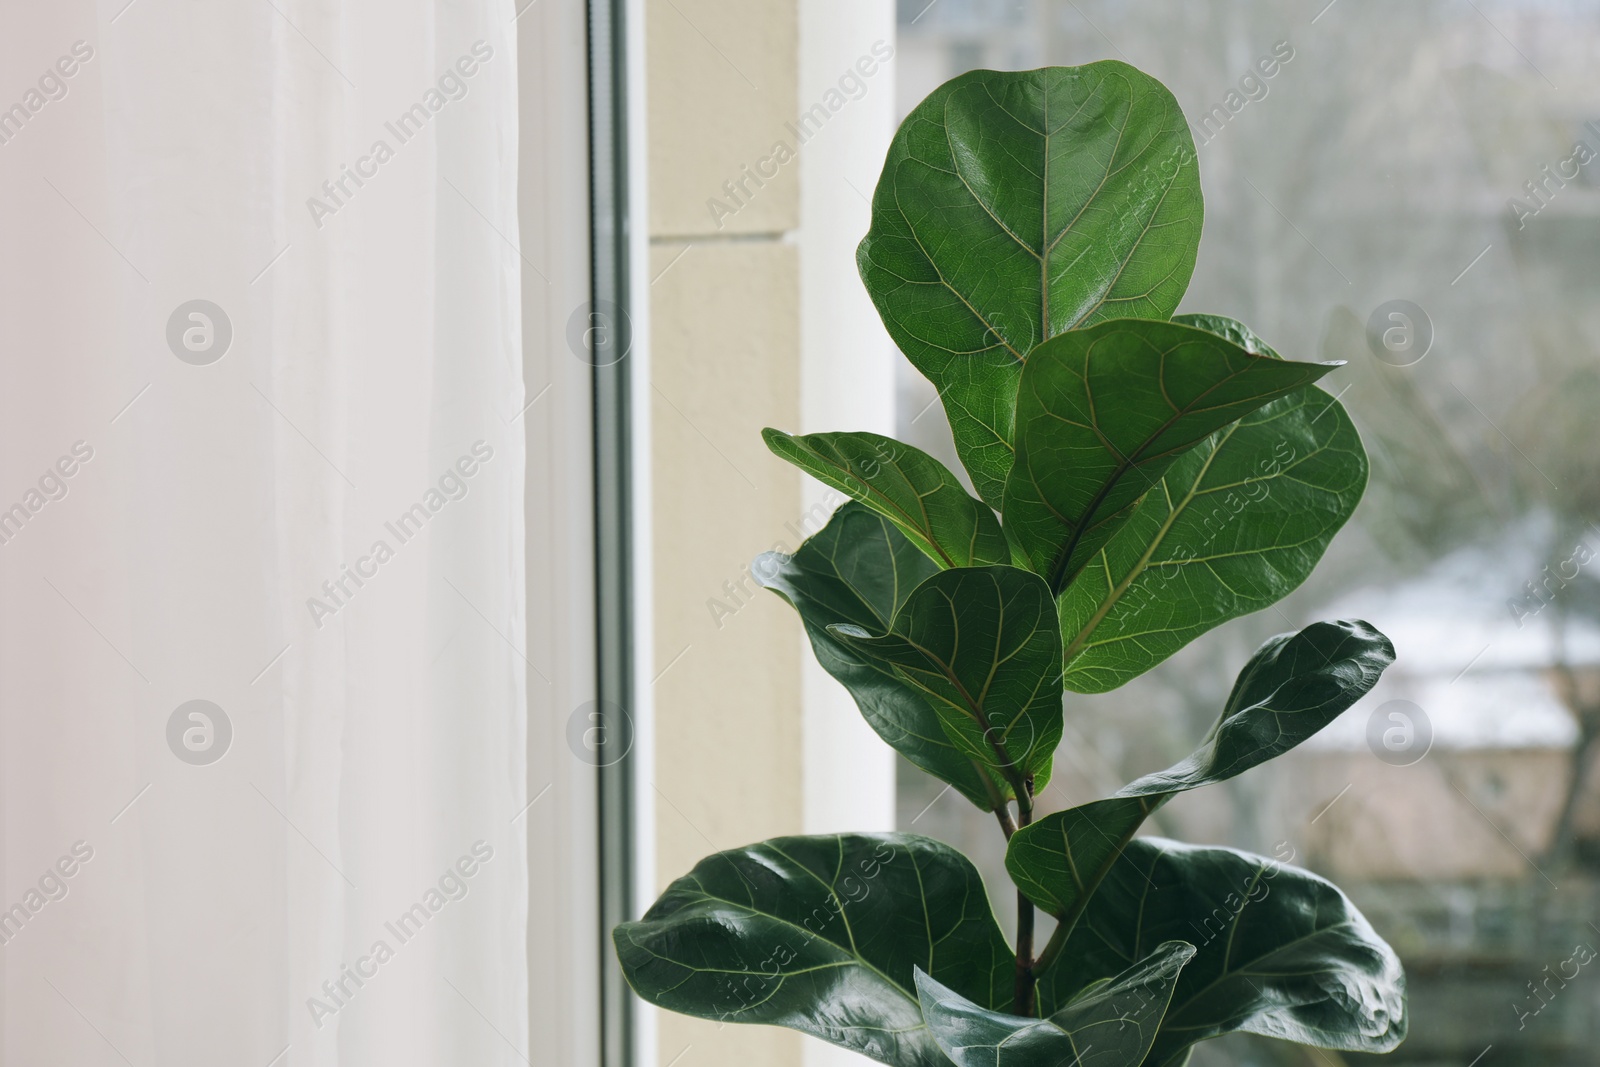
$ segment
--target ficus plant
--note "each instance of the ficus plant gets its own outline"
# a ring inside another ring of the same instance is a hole
[[[1094,802],[1040,817],[1035,807],[1063,735],[1064,693],[1102,694],[1147,671],[1214,626],[1277,602],[1305,579],[1364,491],[1368,461],[1342,405],[1314,384],[1337,364],[1287,361],[1236,320],[1175,312],[1192,273],[1203,219],[1195,146],[1176,101],[1160,82],[1121,62],[1020,72],[973,71],[944,84],[910,113],[892,141],[857,258],[861,276],[895,343],[937,388],[974,496],[948,468],[914,447],[871,433],[763,434],[772,452],[852,498],[792,555],[766,554],[753,571],[798,612],[819,662],[852,693],[867,722],[896,752],[996,818],[1018,903],[1014,937],[1002,933],[974,864],[947,844],[910,833],[786,836],[709,856],[672,884],[644,916],[613,931],[629,984],[650,1004],[707,1019],[789,1026],[897,1067],[1100,1067],[1184,1065],[1197,1042],[1239,1030],[1342,1051],[1387,1052],[1406,1034],[1405,979],[1398,958],[1339,889],[1315,874],[1241,851],[1138,836],[1145,819],[1182,792],[1232,778],[1302,743],[1368,693],[1395,655],[1389,640],[1364,621],[1321,622],[1268,640],[1245,664],[1212,729],[1190,756]]]

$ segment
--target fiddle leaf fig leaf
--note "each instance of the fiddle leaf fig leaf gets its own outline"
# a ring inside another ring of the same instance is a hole
[[[1338,887],[1309,872],[1227,848],[1203,847],[1143,837],[1128,844],[1051,966],[1040,976],[1038,992],[1042,1010],[1055,1010],[1097,979],[1117,975],[1159,943],[1187,938],[1198,950],[1181,972],[1146,1065],[1170,1067],[1183,1063],[1192,1044],[1238,1030],[1341,1051],[1380,1053],[1394,1049],[1406,1035],[1405,982],[1399,959]]]
[[[1224,316],[1205,313],[1191,313],[1171,316],[1171,321],[1204,330],[1224,338],[1253,355],[1262,355],[1274,358],[1282,358],[1275,350],[1255,334],[1251,328],[1237,320]]]
[[[1007,845],[1005,864],[1014,884],[1035,905],[1063,922],[1075,922],[1111,867],[1148,816],[1165,803],[1167,796],[1113,796],[1047,815],[1014,832]]]
[[[1333,721],[1372,689],[1395,655],[1388,638],[1363,621],[1317,622],[1294,634],[1281,634],[1265,642],[1241,672],[1219,719],[1199,749],[1172,767],[1137,779],[1110,797],[1043,817],[1010,837],[1005,864],[1015,884],[1032,902],[1070,926],[1079,921],[1099,885],[1146,818],[1176,793],[1224,781],[1288,751]]]
[[[913,447],[871,432],[823,433],[795,437],[770,428],[762,432],[770,451],[829,485],[847,493],[896,525],[909,540],[944,568],[1009,563],[1011,553],[994,511],[968,494],[950,471],[934,458]]]
[[[1059,625],[1050,592],[1035,574],[1007,566],[942,570],[917,586],[884,633],[875,633],[857,625],[835,625],[828,631],[860,654],[886,666],[929,698],[948,737],[968,758],[1004,776],[1015,787],[1030,776],[1041,790],[1047,780],[1051,757],[1062,735]]]
[[[856,255],[861,276],[890,334],[912,363],[937,387],[950,421],[958,453],[982,499],[999,507],[1012,456],[1012,406],[1023,361],[1041,340],[1113,317],[1165,319],[1177,308],[1193,270],[1202,222],[1202,198],[1193,140],[1177,102],[1160,82],[1122,62],[1106,61],[1022,72],[972,71],[941,86],[910,113],[892,142],[872,203],[871,226]]]
[[[1113,978],[1091,985],[1046,1019],[1017,1016],[982,1008],[937,982],[919,968],[915,975],[923,1016],[941,1049],[957,1067],[1124,1067],[1141,1064],[1154,1041],[1181,969],[1195,954],[1194,946],[1180,940],[1158,945],[1149,955]]]
[[[1198,750],[1171,768],[1142,777],[1119,791],[1118,796],[1152,797],[1225,781],[1288,751],[1328,725],[1374,687],[1385,669],[1395,661],[1395,651],[1388,638],[1363,620],[1316,622],[1295,634],[1278,635],[1265,642],[1240,673],[1218,722]]]
[[[789,602],[799,614],[820,665],[849,690],[867,722],[882,739],[918,767],[948,783],[986,812],[1011,795],[1009,783],[973,760],[949,739],[927,694],[898,675],[892,666],[858,651],[828,629],[833,625],[850,625],[874,633],[886,631],[911,592],[940,569],[893,524],[860,503],[850,502],[838,509],[827,524],[790,556],[770,552],[758,558],[750,569],[760,582]]]
[[[949,1067],[921,1016],[914,974],[920,968],[954,992],[980,1006],[998,1010],[1011,1006],[1014,959],[994,918],[978,872],[960,852],[931,839],[904,833],[783,837],[714,854],[672,883],[641,920],[618,925],[613,937],[627,982],[645,1001],[663,1008],[717,1021],[783,1025],[898,1067]]]
[[[1134,506],[1178,458],[1214,432],[1275,399],[1314,382],[1337,365],[1296,363],[1252,354],[1212,332],[1172,322],[1116,320],[1053,338],[1034,349],[1022,374],[1016,408],[1016,458],[1006,484],[1003,512],[1007,527],[1035,570],[1046,577],[1052,590],[1060,592],[1128,517]]]
[[[1195,638],[1218,624],[1276,603],[1304,581],[1361,499],[1369,469],[1358,433],[1340,404],[1317,387],[1306,387],[1274,401],[1216,433],[1177,459],[1058,599],[1066,656],[1064,686],[1078,692],[1105,693],[1153,667]]]

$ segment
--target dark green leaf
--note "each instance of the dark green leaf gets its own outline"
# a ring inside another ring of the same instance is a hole
[[[1059,628],[1054,604],[1044,583],[1033,573],[1006,566],[944,570],[927,579],[911,594],[885,633],[854,625],[832,626],[829,631],[861,654],[893,668],[898,675],[928,696],[949,738],[969,758],[1004,775],[1015,786],[1031,775],[1041,790],[1047,780],[1051,757],[1062,734]]]
[[[942,1050],[959,1067],[1138,1067],[1154,1041],[1182,967],[1195,953],[1194,946],[1180,940],[1158,945],[1150,955],[1113,978],[1089,986],[1058,1011],[1043,1020],[985,1010],[917,970],[916,981],[924,1018]]]
[[[892,142],[873,200],[871,228],[858,251],[858,269],[891,335],[915,366],[939,388],[959,453],[981,498],[998,507],[1012,458],[1012,406],[1022,362],[1042,339],[1114,316],[1165,319],[1176,309],[1192,273],[1202,222],[1202,198],[1192,138],[1176,101],[1161,83],[1124,63],[1104,61],[1082,66],[1018,72],[973,71],[944,84],[910,113]]]
[[[763,430],[763,438],[774,453],[831,486],[849,494],[895,524],[915,544],[944,568],[1010,563],[1010,550],[993,510],[973,498],[938,460],[911,446],[877,434],[860,432],[792,436],[770,428]]]
[[[1165,802],[1166,797],[1113,796],[1048,815],[1017,831],[1008,842],[1005,863],[1014,884],[1039,908],[1064,921],[1074,921],[1114,862],[1148,816]]]
[[[710,1020],[785,1025],[899,1067],[948,1067],[922,1020],[913,975],[918,967],[975,1004],[999,1010],[1011,1006],[1014,959],[994,919],[980,877],[969,861],[945,844],[908,834],[784,837],[712,855],[671,885],[640,921],[620,924],[612,936],[630,986],[649,1004]]]
[[[827,630],[832,625],[850,624],[870,633],[884,632],[913,590],[940,569],[889,522],[857,502],[842,505],[823,529],[806,541],[792,557],[770,552],[758,558],[751,570],[762,584],[788,600],[800,615],[819,663],[851,692],[868,724],[890,745],[918,767],[949,783],[986,812],[995,806],[994,797],[1010,797],[1010,785],[983,770],[951,742],[927,696],[878,659],[861,654]]]
[[[1314,623],[1296,634],[1281,634],[1265,642],[1238,677],[1222,715],[1205,742],[1196,752],[1169,769],[1140,778],[1122,789],[1117,795],[1151,797],[1224,781],[1291,749],[1325,727],[1372,689],[1396,655],[1389,638],[1362,620]]]
[[[1285,752],[1323,728],[1370,691],[1395,655],[1388,638],[1363,621],[1316,622],[1298,633],[1279,635],[1265,642],[1241,672],[1221,716],[1200,748],[1171,768],[1142,777],[1107,798],[1044,817],[1015,833],[1008,844],[1006,864],[1012,879],[1028,898],[1068,926],[1078,922],[1101,880],[1148,815],[1178,792],[1224,781]]]
[[[1235,319],[1219,315],[1203,313],[1190,313],[1171,316],[1171,321],[1204,330],[1222,337],[1252,354],[1263,355],[1273,358],[1283,358],[1260,338],[1249,327]]]
[[[1280,396],[1306,386],[1332,369],[1333,364],[1306,364],[1253,355],[1211,332],[1171,322],[1116,320],[1053,338],[1034,349],[1024,370],[1017,399],[1016,460],[1006,484],[1003,512],[1010,534],[1055,591],[1061,591],[1128,516],[1133,506],[1177,458],[1209,435]]]
[[[1393,1049],[1406,1034],[1405,983],[1399,959],[1337,887],[1309,872],[1236,851],[1148,838],[1131,842],[1111,871],[1052,968],[1040,977],[1039,996],[1043,1011],[1065,1003],[1089,982],[1118,974],[1157,945],[1177,938],[1193,942],[1199,950],[1182,972],[1147,1063],[1151,1067],[1181,1065],[1191,1044],[1238,1030],[1337,1050],[1379,1053]]]
[[[1361,498],[1367,475],[1367,460],[1357,432],[1340,404],[1317,387],[1308,387],[1273,401],[1180,456],[1059,598],[1066,659],[1065,687],[1078,692],[1106,692],[1150,669],[1196,637],[1223,622],[1273,604],[1302,584]]]

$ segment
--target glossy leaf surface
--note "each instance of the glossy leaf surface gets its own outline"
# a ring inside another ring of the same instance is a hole
[[[1226,339],[1252,354],[1268,356],[1272,358],[1282,358],[1275,350],[1258,336],[1250,327],[1232,318],[1208,313],[1189,313],[1171,316],[1171,321],[1204,330]]]
[[[940,1047],[957,1067],[1134,1067],[1142,1063],[1154,1041],[1181,969],[1195,954],[1194,946],[1180,940],[1158,945],[1148,956],[1117,976],[1087,988],[1058,1011],[1044,1019],[1017,1016],[981,1008],[918,971],[916,980],[924,1018]]]
[[[1199,635],[1224,622],[1273,604],[1303,583],[1360,500],[1367,478],[1367,460],[1357,432],[1341,405],[1319,388],[1309,386],[1269,403],[1178,457],[1110,539],[1094,554],[1059,599],[1066,658],[1065,686],[1075,692],[1107,692],[1155,666]]]
[[[1013,883],[1038,907],[1059,919],[1073,921],[1146,818],[1166,801],[1166,797],[1132,797],[1112,796],[1048,815],[1017,831],[1008,842],[1005,862]]]
[[[900,677],[891,665],[857,651],[828,627],[846,624],[870,633],[883,633],[916,587],[940,569],[891,523],[859,503],[849,502],[838,509],[827,525],[790,556],[768,552],[750,568],[763,585],[786,599],[800,615],[818,662],[850,691],[867,722],[881,738],[917,766],[950,784],[983,810],[992,810],[991,796],[1010,796],[1008,784],[981,768],[948,737],[927,694]]]
[[[1275,399],[1310,384],[1333,368],[1331,364],[1294,363],[1252,354],[1209,331],[1171,322],[1116,320],[1053,338],[1033,351],[1022,376],[1017,402],[1016,459],[1006,485],[1002,514],[1011,537],[1054,591],[1060,592],[1128,517],[1132,506],[1159,481],[1176,459],[1213,433]]]
[[[779,838],[709,856],[668,888],[640,921],[620,924],[613,937],[627,982],[646,1001],[669,1010],[718,1021],[784,1025],[898,1067],[944,1067],[947,1062],[923,1022],[913,975],[920,968],[973,1003],[997,1010],[1011,1006],[1013,960],[992,913],[978,872],[962,855],[939,841],[907,834],[852,834]]]
[[[1106,61],[1022,72],[973,71],[944,84],[913,110],[896,133],[873,199],[871,228],[857,251],[858,268],[889,332],[909,360],[940,390],[960,457],[981,497],[998,508],[1011,461],[1012,407],[1022,362],[1038,342],[1072,328],[1118,317],[1166,319],[1177,308],[1193,269],[1202,223],[1202,197],[1192,136],[1174,97],[1158,81],[1122,62]]]
[[[763,431],[763,438],[774,453],[820,480],[848,494],[895,524],[910,540],[944,568],[1009,563],[1011,554],[997,518],[988,506],[972,498],[947,468],[926,453],[890,438],[866,432],[830,433],[792,436],[770,428]]]
[[[1090,981],[1118,974],[1164,941],[1187,938],[1199,949],[1182,973],[1146,1064],[1156,1067],[1181,1065],[1191,1044],[1238,1030],[1337,1050],[1379,1053],[1393,1049],[1406,1034],[1405,981],[1397,956],[1338,888],[1310,872],[1230,849],[1197,846],[1150,838],[1133,840],[1117,861],[1052,969],[1041,977],[1038,994],[1045,1011],[1066,1002]]]
[[[1317,622],[1294,634],[1277,635],[1263,644],[1238,677],[1219,720],[1198,751],[1169,769],[1142,777],[1119,791],[1119,796],[1153,796],[1225,781],[1288,751],[1328,725],[1374,687],[1385,669],[1395,661],[1395,650],[1387,637],[1362,620]]]
[[[1090,897],[1146,817],[1176,793],[1224,781],[1284,753],[1326,726],[1372,689],[1395,655],[1388,638],[1363,621],[1316,622],[1298,633],[1278,635],[1264,643],[1241,672],[1220,717],[1199,749],[1172,767],[1137,779],[1111,797],[1049,815],[1018,831],[1009,842],[1005,864],[1015,883],[1036,905],[1067,922],[1077,922]]]
[[[886,666],[929,698],[948,736],[966,756],[1014,782],[1032,776],[1038,789],[1044,787],[1052,754],[1062,735],[1059,628],[1054,604],[1043,582],[1033,573],[1007,566],[943,570],[920,584],[894,618],[887,633],[876,634],[859,627],[837,625],[829,631],[860,654]]]

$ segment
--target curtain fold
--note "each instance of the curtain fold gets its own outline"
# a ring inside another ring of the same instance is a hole
[[[346,1065],[525,1062],[527,1035],[526,719],[520,255],[517,250],[515,10],[509,1],[203,4],[169,0],[31,6],[9,14],[0,54],[9,77],[0,126],[0,317],[7,329],[0,390],[0,728],[5,841],[0,882],[4,1063]]]

